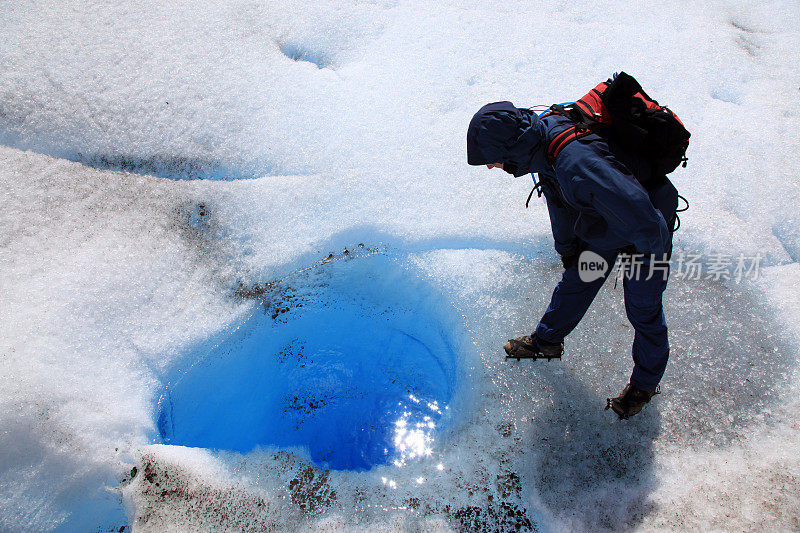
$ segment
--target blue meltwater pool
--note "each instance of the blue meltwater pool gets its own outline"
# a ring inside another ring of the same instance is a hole
[[[184,367],[174,369],[157,402],[157,427],[163,443],[248,452],[259,446],[305,448],[316,464],[333,469],[363,470],[392,461],[398,464],[431,453],[438,435],[453,417],[451,405],[457,380],[457,361],[453,340],[455,320],[434,288],[404,269],[398,261],[381,253],[346,254],[269,284],[252,289],[249,296],[260,302],[252,315],[226,336],[193,350],[184,360]]]

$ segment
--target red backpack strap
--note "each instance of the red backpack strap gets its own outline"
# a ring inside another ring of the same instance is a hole
[[[548,113],[543,114],[541,118],[555,114],[559,114],[568,117],[574,125],[559,133],[550,143],[547,150],[547,157],[552,166],[560,152],[571,142],[592,133],[591,126],[599,124],[605,125],[612,124],[611,116],[602,100],[602,95],[608,86],[608,82],[602,82],[579,100],[570,105],[553,105]]]
[[[592,133],[592,131],[588,129],[581,129],[576,126],[572,126],[559,133],[550,143],[547,150],[547,158],[552,166],[560,152],[571,142]]]

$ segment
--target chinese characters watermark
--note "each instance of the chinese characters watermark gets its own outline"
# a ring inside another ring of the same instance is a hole
[[[761,262],[763,258],[763,254],[748,255],[741,253],[735,256],[722,253],[712,253],[705,257],[700,254],[688,254],[680,251],[672,259],[674,270],[674,276],[678,279],[689,279],[694,280],[707,279],[716,281],[723,280],[732,280],[739,284],[744,280],[757,280],[760,276]]]
[[[737,283],[748,280],[755,280],[759,278],[763,255],[759,253],[752,255],[741,254],[735,255],[715,252],[707,255],[678,252],[669,260],[638,254],[618,254],[610,272],[608,261],[598,253],[588,250],[581,253],[578,260],[578,272],[581,280],[588,283],[612,274],[619,277],[648,280],[659,277],[665,281],[671,273],[674,278],[682,280],[694,280],[733,281]]]

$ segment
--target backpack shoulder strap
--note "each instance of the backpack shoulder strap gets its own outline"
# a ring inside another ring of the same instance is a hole
[[[602,82],[579,100],[573,103],[552,105],[548,111],[543,114],[541,118],[553,115],[563,115],[571,121],[572,125],[554,137],[547,147],[547,159],[552,167],[558,155],[570,142],[595,132],[592,130],[612,123],[611,117],[602,100],[602,95],[608,87],[608,82]]]
[[[567,145],[573,141],[586,136],[593,132],[587,128],[581,128],[577,125],[569,127],[557,135],[549,144],[547,152],[547,156],[551,166],[554,165],[555,161],[559,154]]]
[[[558,104],[551,106],[549,110],[540,117],[542,118],[554,115],[559,115],[564,116],[569,119],[571,123],[563,130],[556,135],[548,144],[546,152],[547,159],[552,168],[554,165],[555,161],[560,152],[570,143],[575,140],[593,133],[588,124],[583,118],[582,112],[576,107],[576,103]]]

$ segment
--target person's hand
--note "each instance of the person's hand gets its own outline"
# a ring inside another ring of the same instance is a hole
[[[569,254],[562,254],[561,257],[562,263],[565,270],[569,270],[569,269],[577,266],[578,264],[579,254],[577,252]]]

